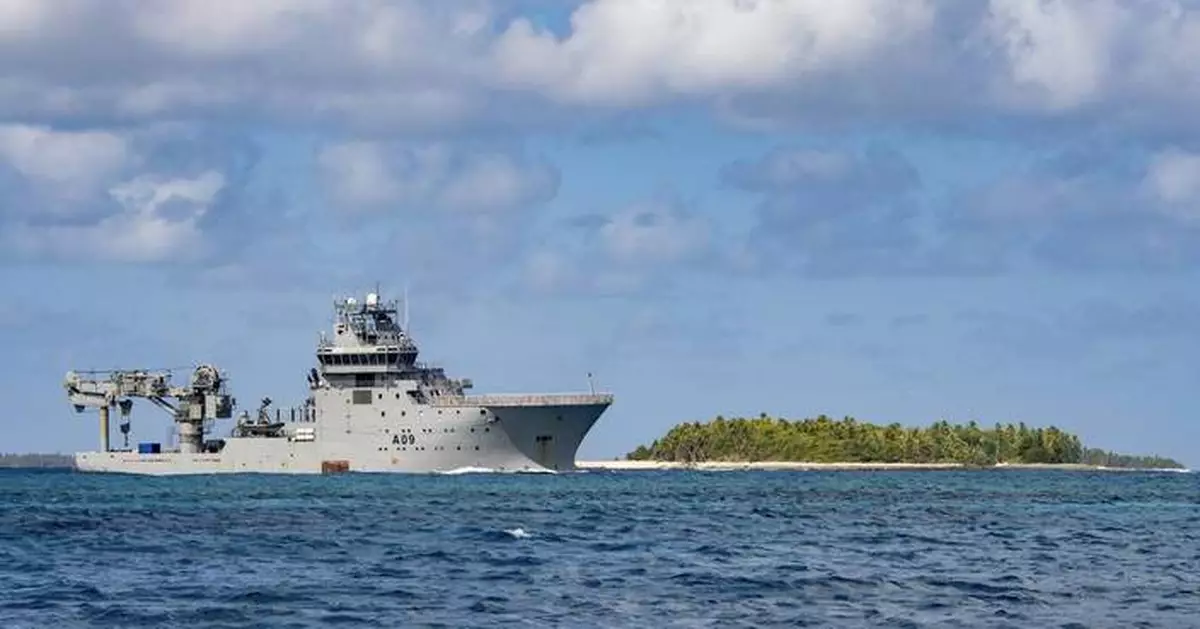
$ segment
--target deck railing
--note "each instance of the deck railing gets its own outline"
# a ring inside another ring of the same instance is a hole
[[[488,394],[484,395],[446,396],[434,396],[430,398],[430,403],[435,406],[478,406],[489,407],[587,405],[611,404],[613,400],[613,394]]]
[[[314,407],[302,406],[297,407],[283,408],[276,407],[267,411],[268,421],[291,423],[310,423],[316,421],[316,410]],[[252,423],[259,418],[253,415],[250,418]]]

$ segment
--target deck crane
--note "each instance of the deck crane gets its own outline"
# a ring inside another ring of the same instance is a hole
[[[109,452],[109,412],[112,407],[119,407],[123,418],[128,418],[133,402],[132,398],[144,398],[172,414],[174,421],[178,424],[179,450],[184,453],[197,453],[203,451],[204,422],[208,420],[230,418],[236,401],[226,393],[224,378],[216,368],[210,365],[200,365],[193,371],[189,384],[182,386],[172,386],[170,371],[123,370],[103,371],[69,371],[64,381],[69,400],[77,412],[83,412],[87,408],[98,408],[100,413],[101,451]],[[128,432],[127,419],[121,431]],[[174,398],[174,404],[167,400]]]

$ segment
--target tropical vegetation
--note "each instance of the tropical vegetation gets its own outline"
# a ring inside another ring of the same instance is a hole
[[[943,420],[924,427],[905,427],[898,423],[878,425],[846,417],[838,421],[826,416],[793,421],[764,414],[756,418],[718,418],[709,422],[691,422],[679,424],[649,446],[641,446],[626,455],[626,459],[683,462],[717,461],[722,462],[792,461],[822,463],[849,462],[858,463],[955,463],[976,466],[1003,464],[1079,464],[1121,467],[1183,469],[1183,465],[1169,458],[1128,456],[1085,447],[1077,436],[1055,427],[1034,428],[1022,423],[996,424],[988,429],[972,421],[965,424],[951,424]]]

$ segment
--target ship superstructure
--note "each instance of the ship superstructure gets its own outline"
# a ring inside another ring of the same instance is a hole
[[[469,395],[471,380],[449,378],[442,368],[418,363],[419,348],[400,321],[397,301],[382,301],[377,293],[369,293],[362,302],[349,298],[335,300],[333,329],[318,340],[315,365],[307,373],[308,397],[301,406],[285,410],[272,407],[272,401],[265,397],[253,417],[243,411],[226,437],[213,438],[215,420],[232,418],[236,401],[226,390],[227,377],[210,364],[197,367],[187,385],[172,386],[170,373],[153,371],[69,372],[64,383],[69,399],[78,411],[97,407],[101,426],[101,451],[77,453],[75,463],[79,470],[160,474],[239,472],[279,473],[364,472],[429,472],[474,469],[505,471],[562,471],[574,469],[577,448],[613,399],[612,394]],[[179,439],[176,446],[145,442],[116,449],[110,446],[110,409],[121,410],[121,431],[127,439],[133,398],[146,398],[171,413]]]

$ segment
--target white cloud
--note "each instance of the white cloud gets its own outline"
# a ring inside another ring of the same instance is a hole
[[[36,32],[39,27],[43,26],[50,13],[47,0],[0,0],[0,41],[7,39],[18,39],[26,37]]]
[[[539,124],[580,104],[629,108],[680,101],[713,102],[731,116],[754,120],[756,108],[730,105],[740,97],[771,96],[780,117],[811,111],[904,120],[1001,113],[1065,115],[1080,109],[1109,106],[1126,114],[1107,121],[1160,123],[1173,118],[1146,114],[1151,106],[1179,110],[1200,103],[1194,60],[1200,57],[1200,7],[1181,0],[995,0],[978,4],[939,0],[590,0],[574,8],[565,33],[550,33],[483,0],[450,3],[414,0],[183,0],[168,3],[71,0],[0,0],[0,116],[23,121],[171,118],[202,119],[242,114],[280,123],[332,122],[345,127],[429,132],[478,122]]]
[[[318,153],[317,161],[336,196],[347,203],[356,206],[373,206],[394,200],[401,195],[400,184],[394,177],[385,161],[382,149],[376,143],[356,141],[325,147]]]
[[[193,178],[144,175],[116,185],[109,192],[121,210],[88,225],[22,225],[10,234],[10,246],[28,255],[61,258],[141,263],[193,258],[202,254],[205,243],[199,223],[208,211],[225,185],[224,175],[214,171],[207,171]]]
[[[710,229],[708,223],[700,217],[682,212],[671,204],[655,201],[633,205],[609,219],[599,230],[599,237],[604,249],[611,259],[622,264],[657,264],[678,262],[706,249],[710,241]]]
[[[302,28],[333,19],[339,4],[331,0],[258,0],[250,3],[240,0],[174,0],[167,3],[145,3],[133,14],[135,31],[142,37],[163,47],[190,53],[230,55],[270,51],[294,43],[305,34]]]
[[[994,77],[1020,92],[1014,99],[1032,101],[1055,110],[1076,107],[1095,99],[1104,88],[1111,70],[1114,37],[1122,22],[1131,16],[1112,0],[1088,0],[1084,2],[1069,0],[992,0],[990,18],[986,26],[990,35],[1000,42],[1007,56],[1007,73]]]
[[[33,19],[38,13],[0,5],[0,41],[7,44],[0,66],[0,114],[28,120],[69,116],[93,121],[107,117],[141,120],[145,118],[269,113],[274,120],[303,121],[331,119],[350,125],[365,117],[369,125],[424,127],[432,123],[459,123],[479,88],[481,56],[470,53],[487,34],[492,15],[480,9],[484,1],[447,4],[400,0],[181,0],[177,2],[110,2],[102,0],[43,0],[54,19]]]
[[[1133,3],[1120,0],[991,0],[989,17],[982,26],[987,36],[1000,45],[1005,55],[1005,63],[992,69],[992,82],[997,88],[998,106],[1045,111],[1054,114],[1106,103],[1113,105],[1183,103],[1195,105],[1200,96],[1200,87],[1195,80],[1195,60],[1200,54],[1200,7],[1185,0],[1141,0]]]
[[[1200,155],[1175,148],[1170,148],[1155,154],[1149,163],[1143,185],[1161,204],[1156,205],[1161,211],[1188,219],[1200,219]]]
[[[516,20],[497,41],[495,51],[501,77],[516,84],[537,87],[565,100],[607,104],[639,103],[672,94],[714,94],[732,90],[774,88],[811,75],[853,67],[866,62],[881,50],[927,30],[934,16],[933,6],[924,0],[897,2],[890,0],[797,0],[789,3],[769,0],[595,0],[579,8],[572,16],[572,32],[564,39],[534,28],[528,20]]]
[[[848,153],[796,148],[782,148],[771,151],[756,162],[737,162],[727,170],[726,175],[737,184],[750,189],[785,189],[817,182],[834,182],[843,180],[851,176],[858,165]]]
[[[101,131],[83,131],[79,132],[57,131],[44,126],[6,125],[0,127],[0,158],[21,175],[49,194],[68,200],[80,200],[93,193],[108,178],[128,165],[131,160],[130,148],[126,139],[114,133]]]
[[[616,294],[634,292],[660,286],[671,273],[689,265],[701,265],[713,262],[712,258],[720,255],[714,248],[714,228],[707,218],[689,210],[680,203],[669,198],[650,198],[626,206],[607,216],[591,216],[578,222],[574,228],[558,232],[552,243],[544,244],[523,257],[523,279],[527,286],[539,292]]]
[[[485,153],[470,157],[457,174],[447,178],[440,194],[441,202],[449,207],[476,210],[506,209],[547,201],[556,194],[559,182],[558,171],[543,163],[523,164],[509,155],[494,153]]]
[[[524,276],[527,283],[537,291],[552,292],[563,290],[577,283],[577,276],[578,272],[572,261],[562,254],[556,252],[543,250],[531,253],[525,261]]]
[[[480,212],[512,210],[542,203],[554,197],[559,185],[559,172],[550,165],[505,152],[461,150],[442,144],[403,146],[363,141],[354,141],[323,147],[318,156],[318,163],[331,190],[339,201],[351,207],[412,206],[430,205],[457,211]]]

